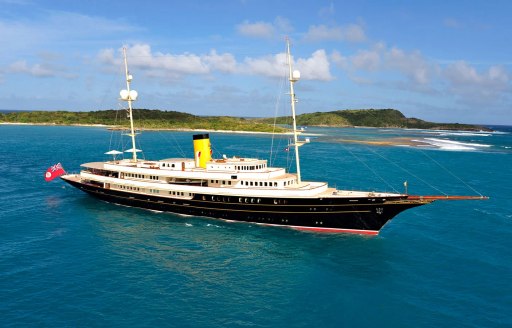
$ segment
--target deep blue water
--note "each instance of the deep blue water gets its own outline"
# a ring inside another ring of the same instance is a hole
[[[160,213],[113,205],[98,201],[58,180],[46,184],[42,175],[50,165],[60,162],[68,172],[78,171],[80,163],[105,159],[111,140],[116,141],[109,131],[99,128],[18,126],[0,126],[0,201],[0,326],[79,326],[268,327],[512,327],[512,168],[512,129],[500,126],[501,134],[432,134],[427,131],[363,129],[307,129],[324,136],[312,137],[312,144],[301,147],[303,179],[326,180],[338,188],[403,191],[403,181],[407,180],[411,194],[482,194],[491,197],[486,201],[439,202],[404,212],[386,225],[379,236],[329,235]],[[192,154],[191,133],[147,132],[139,137],[147,158],[165,158]],[[268,159],[271,140],[270,136],[211,134],[215,154],[255,156]],[[432,138],[446,141],[424,147],[383,147],[339,142],[354,137],[369,140],[378,140],[389,137],[411,138]],[[284,149],[288,138],[278,138],[276,165],[288,165]]]

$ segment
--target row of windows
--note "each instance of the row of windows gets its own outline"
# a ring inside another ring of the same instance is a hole
[[[159,178],[158,176],[154,176],[152,175],[148,176],[141,174],[125,173],[125,177],[137,178],[142,179],[147,179],[158,180]]]
[[[276,182],[250,181],[241,181],[241,185],[250,186],[271,187],[277,187],[278,183]],[[216,184],[227,185],[231,185],[232,182],[228,180],[229,181],[219,180],[210,180],[211,185],[212,184]],[[287,185],[292,184],[292,180],[288,181],[285,181],[285,185]]]
[[[177,191],[169,191],[169,194],[175,196],[188,196],[190,197],[194,195],[195,194],[190,193],[186,193]]]
[[[231,185],[232,182],[228,180],[229,181],[219,180],[210,180],[210,183],[214,184],[213,183],[219,184],[219,183],[223,185]]]
[[[137,187],[122,185],[116,185],[114,186],[120,189],[136,191],[144,191],[144,189]],[[168,191],[169,195],[176,196],[187,196],[191,197],[195,194],[191,193],[187,193],[178,191]],[[160,194],[161,190],[157,189],[149,189],[149,193],[156,194]]]
[[[216,202],[232,202],[232,198],[231,197],[219,196],[214,196],[216,195],[209,196],[203,195],[202,198],[203,201],[209,200]],[[262,198],[253,198],[239,197],[237,198],[233,198],[233,202],[244,203],[249,204],[247,203],[254,204],[259,204],[262,202]],[[273,203],[276,205],[285,205],[289,202],[285,199],[273,199]]]
[[[121,189],[128,190],[137,191],[141,191],[141,188],[137,187],[121,185],[116,185],[116,187]]]
[[[249,166],[236,166],[236,169],[239,170],[253,170],[262,169],[266,166],[263,164],[259,164],[261,165]]]
[[[273,187],[271,186],[277,187],[278,185],[278,183],[277,182],[273,182],[251,181],[241,181],[241,184],[247,186],[252,186],[269,187]]]

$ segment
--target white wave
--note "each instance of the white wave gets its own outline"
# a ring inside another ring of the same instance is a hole
[[[193,225],[189,223],[185,223],[185,226],[190,227],[194,226]]]
[[[486,137],[491,136],[496,132],[482,131],[465,131],[453,130],[455,131],[449,130],[420,130],[418,131],[424,134],[431,134],[441,136],[479,136]]]
[[[422,140],[413,140],[416,141],[423,142],[438,147],[442,150],[464,150],[468,151],[470,150],[474,150],[491,147],[491,145],[474,143],[460,142],[451,140],[434,138],[425,138]]]
[[[485,137],[492,136],[492,134],[491,133],[475,132],[446,132],[444,133],[440,133],[439,136],[480,136]]]

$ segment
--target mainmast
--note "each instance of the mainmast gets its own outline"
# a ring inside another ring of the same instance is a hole
[[[126,47],[123,47],[123,53],[125,68],[126,86],[126,90],[121,90],[120,95],[122,100],[127,101],[129,109],[128,108],[128,113],[130,121],[130,134],[127,134],[131,137],[132,143],[132,149],[127,152],[132,152],[133,155],[132,160],[133,162],[137,162],[137,152],[135,138],[136,134],[134,130],[134,126],[132,108],[132,101],[135,101],[138,95],[138,93],[134,90],[130,90],[130,84],[133,78],[129,73],[128,70],[127,58],[126,53]]]
[[[300,186],[301,182],[300,162],[299,157],[299,148],[297,132],[296,121],[295,103],[297,102],[294,91],[294,83],[300,79],[300,72],[297,70],[293,71],[292,66],[290,50],[290,43],[287,38],[287,57],[289,69],[290,92],[291,102],[292,117],[293,129],[294,143],[296,162],[297,182]]]

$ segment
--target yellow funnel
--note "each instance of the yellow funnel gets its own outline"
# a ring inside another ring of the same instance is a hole
[[[211,147],[209,138],[209,134],[199,134],[197,135],[193,135],[194,153],[195,164],[197,168],[198,167],[206,168],[206,163],[211,160]]]

